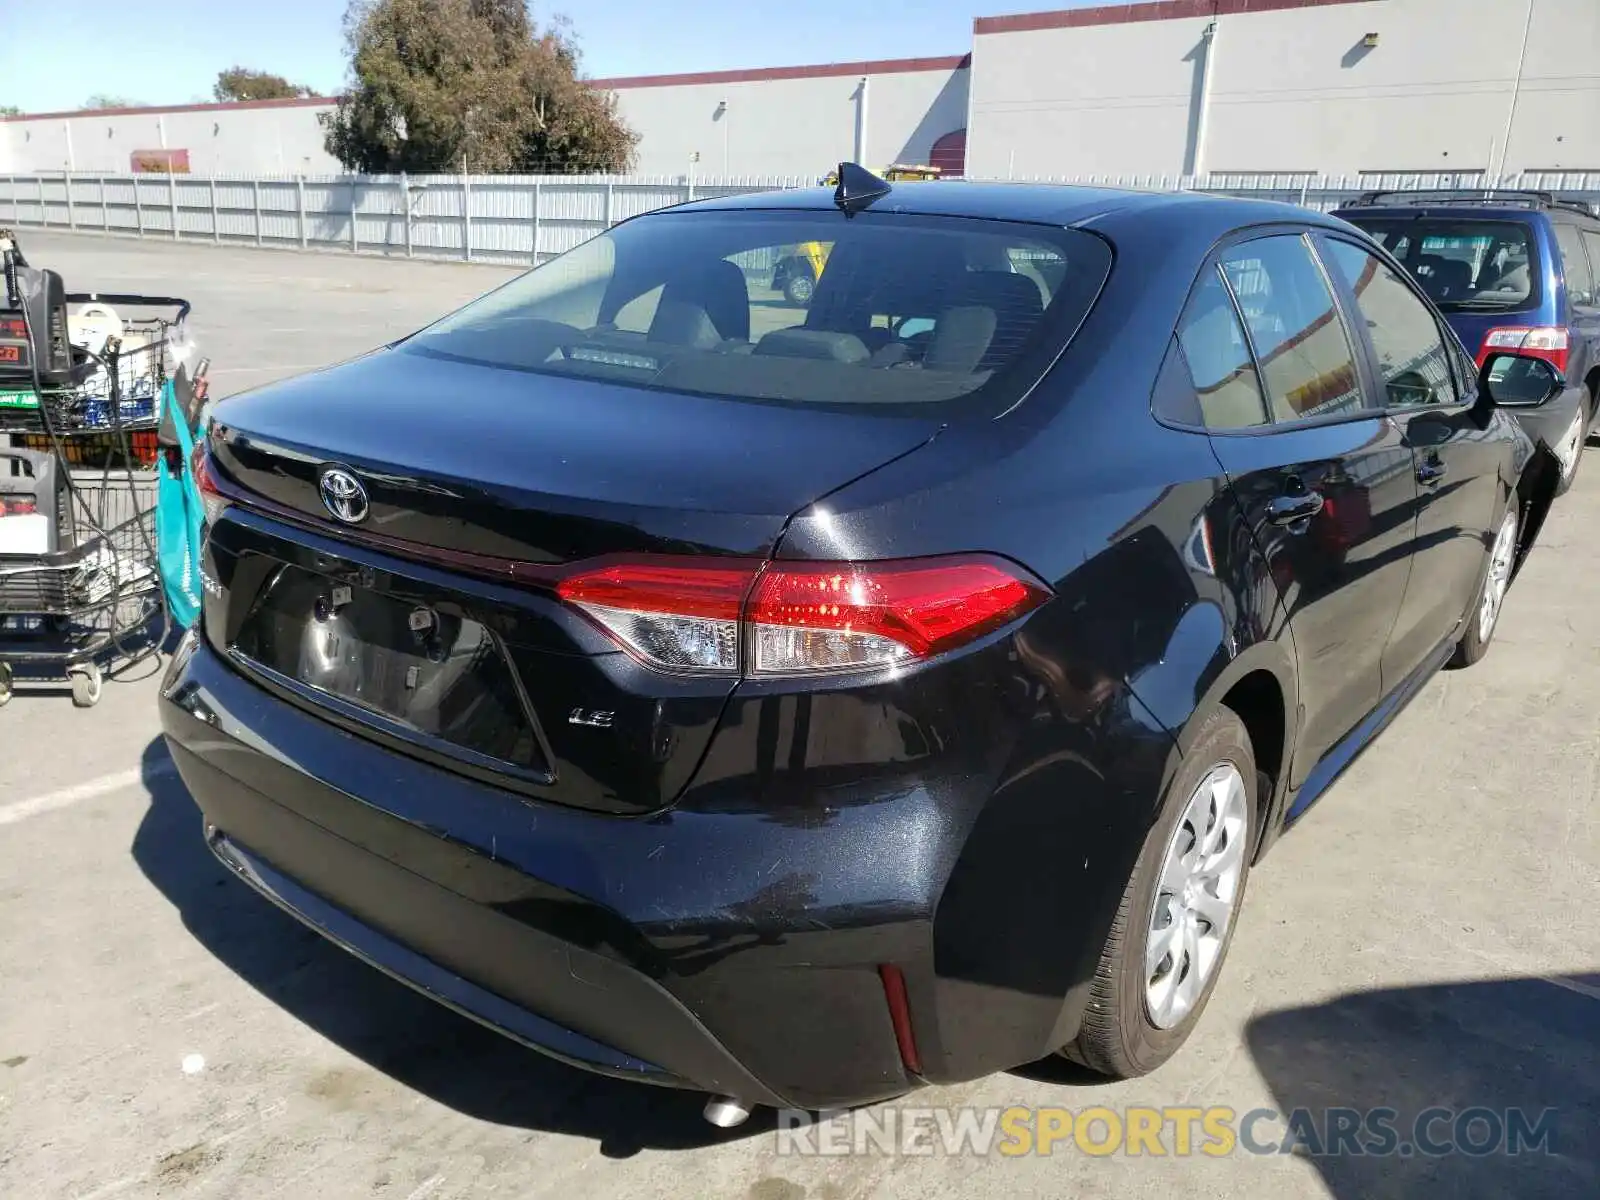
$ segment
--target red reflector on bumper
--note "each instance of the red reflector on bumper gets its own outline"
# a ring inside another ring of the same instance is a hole
[[[884,988],[886,999],[900,1054],[907,1071],[913,1075],[920,1075],[923,1070],[911,1020],[907,987],[903,973],[899,967],[891,964],[881,964],[878,969]]]

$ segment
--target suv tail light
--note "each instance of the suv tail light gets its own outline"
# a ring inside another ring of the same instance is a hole
[[[1048,599],[1048,590],[1005,561],[982,554],[862,563],[775,563],[765,566],[727,560],[644,559],[613,563],[567,577],[556,587],[561,598],[581,609],[627,650],[651,666],[678,672],[734,674],[742,667],[757,676],[798,676],[906,665],[945,653],[1010,623]]]
[[[35,515],[37,511],[36,501],[31,498],[7,498],[0,495],[0,517],[9,516]]]
[[[1531,327],[1502,326],[1490,329],[1485,336],[1477,358],[1478,366],[1482,365],[1490,353],[1497,351],[1516,351],[1548,361],[1564,373],[1567,368],[1569,349],[1569,332],[1567,328],[1547,326]]]

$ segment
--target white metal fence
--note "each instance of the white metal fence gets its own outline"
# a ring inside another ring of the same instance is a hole
[[[171,240],[506,262],[535,262],[562,252],[632,215],[698,198],[813,184],[813,179],[755,177],[693,180],[628,176],[446,176],[204,177],[165,175],[57,175],[0,175],[0,225],[55,227]],[[1148,175],[1059,177],[1035,180],[1168,190],[1189,190],[1280,200],[1326,211],[1368,190],[1489,186],[1484,173],[1372,173],[1335,177],[1303,173],[1217,174],[1201,178]],[[1600,171],[1525,172],[1493,186],[1538,189],[1600,205]]]
[[[630,216],[694,199],[816,182],[790,178],[691,181],[630,176],[458,176],[200,177],[162,174],[58,175],[0,175],[0,225],[52,227],[175,240],[490,261],[534,262],[565,251]]]

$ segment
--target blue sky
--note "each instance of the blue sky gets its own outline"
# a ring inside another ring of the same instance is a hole
[[[0,0],[0,103],[36,112],[76,108],[92,94],[110,94],[148,103],[189,103],[208,98],[217,72],[234,64],[271,71],[326,92],[337,89],[344,78],[342,27],[345,0],[159,0],[143,5],[114,0]],[[1081,6],[1086,0],[808,0],[694,0],[687,6],[664,0],[559,0],[534,6],[535,14],[566,13],[579,37],[588,74],[600,77],[964,53],[969,49],[973,16]]]

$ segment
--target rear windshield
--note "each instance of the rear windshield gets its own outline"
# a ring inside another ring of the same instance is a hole
[[[1093,234],[1040,225],[869,212],[851,217],[831,211],[668,212],[627,222],[511,282],[414,336],[406,349],[547,375],[600,380],[643,388],[782,403],[906,408],[956,401],[1012,403],[1036,382],[1084,317],[1110,270],[1111,251]]]
[[[1426,218],[1370,218],[1362,216],[1350,218],[1404,264],[1443,311],[1508,311],[1528,308],[1539,302],[1539,259],[1531,228],[1519,222]]]

